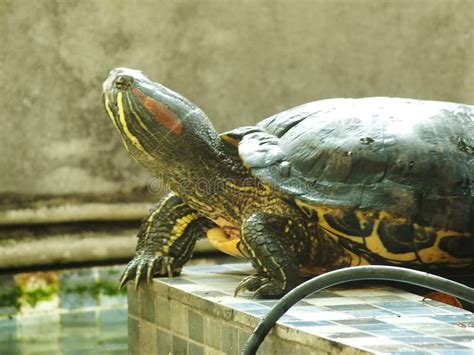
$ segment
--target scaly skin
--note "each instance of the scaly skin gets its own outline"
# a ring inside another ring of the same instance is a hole
[[[205,236],[208,229],[214,226],[212,222],[202,216],[192,209],[177,196],[172,193],[165,197],[155,206],[154,206],[143,220],[138,235],[138,241],[136,251],[137,255],[128,265],[121,279],[120,287],[124,286],[127,281],[134,276],[136,288],[145,277],[149,282],[155,275],[172,277],[179,274],[183,265],[191,258],[193,248],[197,239]]]
[[[224,135],[219,136],[204,113],[187,99],[163,86],[149,80],[141,71],[119,68],[112,71],[103,86],[105,108],[132,157],[165,183],[172,193],[156,205],[145,218],[139,231],[136,255],[127,267],[121,280],[121,286],[134,279],[136,288],[143,279],[151,280],[153,276],[173,276],[179,274],[182,267],[191,256],[196,239],[207,235],[212,241],[216,241],[209,231],[219,227],[225,237],[214,245],[232,255],[239,255],[251,261],[257,273],[243,280],[236,289],[236,293],[247,290],[259,297],[280,296],[295,286],[299,271],[309,271],[317,274],[343,267],[379,263],[398,265],[428,270],[432,267],[462,267],[472,265],[472,240],[470,231],[448,231],[429,225],[418,225],[408,218],[395,216],[384,210],[349,210],[299,201],[296,193],[286,193],[255,178],[239,157],[238,145],[241,137],[255,139],[253,143],[243,145],[252,161],[248,165],[257,169],[275,154],[278,158],[278,142],[276,137],[258,127],[243,127]],[[279,176],[290,176],[289,162],[280,166]],[[287,118],[287,112],[280,117]]]
[[[232,238],[242,236],[241,253],[250,260],[257,270],[257,274],[241,283],[237,291],[251,290],[257,296],[277,296],[286,292],[296,284],[298,270],[309,258],[310,244],[314,244],[315,227],[308,228],[302,212],[293,205],[283,201],[275,192],[255,179],[239,160],[232,155],[203,112],[183,97],[160,85],[152,82],[139,71],[127,69],[115,69],[104,83],[104,102],[106,110],[120,134],[127,149],[134,159],[144,166],[155,176],[161,178],[174,194],[167,197],[154,208],[145,219],[139,232],[136,255],[126,269],[121,280],[122,287],[130,280],[135,280],[136,287],[145,278],[149,280],[153,276],[171,276],[179,274],[181,268],[189,258],[196,239],[217,223]],[[178,204],[182,205],[177,211],[172,207]],[[189,223],[184,227],[183,218]]]

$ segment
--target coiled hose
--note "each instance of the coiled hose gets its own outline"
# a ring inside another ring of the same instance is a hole
[[[470,303],[474,303],[474,289],[460,283],[435,275],[415,270],[400,267],[388,266],[371,265],[369,266],[358,266],[341,269],[325,273],[303,283],[289,292],[276,303],[266,316],[262,319],[248,339],[241,354],[244,355],[254,355],[270,330],[275,325],[279,318],[283,316],[289,308],[302,299],[314,293],[339,284],[353,281],[372,280],[380,280],[393,281],[411,284],[428,288],[443,292],[466,301]]]

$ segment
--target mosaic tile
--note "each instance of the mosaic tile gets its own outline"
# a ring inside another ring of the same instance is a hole
[[[188,309],[178,302],[174,300],[170,300],[170,329],[175,333],[180,335],[184,337],[188,337],[188,327],[184,326],[188,323]]]
[[[462,350],[468,350],[472,351],[472,348],[464,347],[460,346],[459,344],[451,343],[441,341],[437,343],[431,343],[423,344],[423,348],[428,350],[433,349],[437,351],[442,351],[446,354],[447,350],[453,351]]]
[[[297,321],[298,319],[294,317],[287,315],[283,315],[279,320],[278,322],[286,322]]]
[[[375,337],[370,335],[366,337],[346,338],[338,340],[346,344],[350,344],[354,346],[364,347],[371,346],[371,347],[376,346],[384,347],[393,346],[393,348],[398,348],[404,344],[399,341],[385,337]]]
[[[163,297],[155,297],[155,321],[157,325],[162,327],[165,328],[169,328],[170,326],[170,303],[168,299]]]
[[[139,336],[140,340],[139,349],[139,354],[153,354],[156,348],[156,328],[153,324],[148,322],[144,320],[139,320]]]
[[[203,343],[204,343],[204,327],[203,316],[200,314],[194,311],[190,310],[188,310],[188,333],[190,338],[198,342]]]
[[[326,290],[321,290],[323,291],[316,292],[307,296],[304,300],[308,301],[312,299],[327,298],[342,297],[342,296],[334,292]]]
[[[244,310],[245,312],[258,317],[261,318],[267,314],[271,310],[268,308],[266,309],[250,309]]]
[[[459,343],[468,342],[472,342],[473,347],[474,345],[474,332],[470,334],[460,335],[450,335],[453,333],[447,333],[450,334],[446,336],[443,338],[453,342]]]
[[[238,336],[239,352],[242,352],[244,346],[246,342],[250,335],[250,332],[248,332],[241,328],[239,328],[238,331]]]
[[[187,343],[186,339],[176,336],[172,335],[172,353],[175,355],[186,355],[188,351],[187,348],[188,343]]]
[[[458,345],[469,349],[473,349],[474,351],[474,341],[472,340],[468,342],[461,342],[457,343]]]
[[[238,332],[238,328],[225,324],[224,323],[222,330],[222,349],[224,350],[227,355],[238,355],[239,353]]]
[[[265,309],[269,310],[270,308],[266,306],[256,302],[246,302],[244,303],[234,303],[233,302],[232,307],[238,310],[246,311],[251,310],[260,310]]]
[[[379,345],[381,344],[372,345],[368,344],[363,347],[368,350],[376,352],[378,354],[406,355],[431,355],[434,353],[430,352],[421,350],[406,344],[385,344]]]
[[[399,351],[397,351],[401,349],[394,350],[396,351],[384,352],[386,353],[385,354],[398,355],[432,355],[433,353],[429,351],[425,351],[417,349],[404,346],[402,347],[406,350]],[[384,354],[384,353],[380,353],[383,354]]]
[[[169,355],[171,352],[171,337],[170,333],[167,332],[157,328],[156,333],[156,346],[157,354],[160,355]],[[133,351],[130,353],[135,354]]]
[[[416,316],[433,315],[444,314],[448,314],[448,312],[438,308],[432,307],[415,307],[417,308],[394,309],[390,310],[394,313],[399,315]]]
[[[296,319],[292,319],[294,320],[284,321],[283,321],[278,322],[286,325],[300,328],[309,327],[315,327],[332,326],[336,325],[336,323],[328,321],[303,321]]]
[[[220,291],[209,290],[207,291],[198,291],[190,292],[193,294],[197,296],[208,298],[209,297],[220,297],[227,296],[227,294]]]
[[[322,311],[316,312],[312,312],[310,313],[306,312],[294,311],[290,309],[287,314],[293,317],[298,318],[302,320],[335,320],[350,319],[354,317],[346,313],[340,312],[331,311],[321,312]]]
[[[189,343],[188,346],[188,354],[193,355],[204,355],[204,347],[200,345],[194,344],[196,343]],[[169,353],[165,354],[168,355],[168,354]]]
[[[406,298],[404,298],[398,295],[396,295],[388,294],[390,295],[372,296],[370,294],[370,292],[366,292],[369,294],[365,296],[358,299],[362,300],[366,303],[376,305],[380,303],[385,304],[383,303],[387,303],[406,302]]]
[[[388,317],[392,317],[397,314],[396,313],[385,310],[379,309],[377,310],[351,310],[345,311],[345,313],[353,317],[360,319],[369,318],[375,318],[373,317],[381,318]]]
[[[369,284],[356,286],[332,288],[315,294],[297,303],[279,320],[278,334],[291,337],[291,342],[306,336],[317,336],[327,342],[334,341],[357,348],[379,353],[408,353],[413,354],[426,352],[427,345],[431,354],[441,351],[451,352],[469,350],[465,345],[470,342],[472,332],[469,327],[473,320],[471,314],[436,302],[422,302],[422,297],[410,294],[387,285]],[[253,325],[273,307],[278,300],[269,299],[255,300],[249,292],[233,298],[233,290],[241,279],[239,275],[254,271],[247,264],[234,264],[226,266],[192,267],[185,269],[181,279],[194,282],[162,282],[173,289],[189,292],[189,297],[200,301],[185,303],[197,308],[200,312],[187,313],[188,322],[187,333],[192,337],[187,344],[189,353],[192,345],[199,346],[204,339],[204,353],[233,353],[233,349],[242,346],[249,334],[241,328],[236,328],[234,324]],[[264,346],[267,350],[275,352],[281,351],[272,335]],[[169,291],[168,296],[172,298],[179,294]],[[456,325],[460,322],[466,322],[466,328]],[[199,332],[199,326],[203,329],[202,337]],[[179,310],[171,311],[174,316]],[[213,315],[204,317],[203,313]],[[163,302],[171,302],[163,298]]]
[[[375,327],[388,326],[388,324],[380,320],[374,318],[370,318],[358,319],[353,318],[354,319],[337,320],[332,322],[339,324],[355,327],[364,326],[370,327],[369,326]]]
[[[306,302],[313,305],[323,307],[334,305],[338,305],[359,304],[364,304],[363,300],[358,298],[344,297],[338,295],[338,296],[334,297],[330,297],[312,298],[306,298],[305,301]]]
[[[194,282],[204,283],[204,284],[208,285],[219,284],[219,286],[229,283],[234,284],[240,280],[241,278],[236,276],[234,277],[230,276],[214,275],[210,274],[208,275],[195,275],[193,278]]]
[[[127,291],[128,295],[127,300],[128,298],[128,310],[129,314],[139,317],[140,315],[140,309],[139,294],[134,290],[134,286],[129,283],[127,287]]]
[[[385,318],[381,321],[391,324],[425,324],[426,327],[427,325],[426,324],[443,324],[443,322],[438,321],[433,318],[429,317],[419,316],[402,317],[398,316],[397,317],[393,317]]]
[[[333,333],[325,335],[327,337],[331,339],[337,339],[342,341],[349,338],[351,339],[360,338],[367,338],[371,336],[370,334],[363,332],[354,332],[346,333],[343,332],[339,333]]]
[[[164,283],[170,285],[181,285],[190,284],[194,284],[195,282],[188,279],[173,277],[175,278],[160,278],[159,280]]]
[[[466,322],[470,323],[474,323],[474,315],[470,314],[455,314],[457,315],[450,314],[446,315],[442,314],[444,315],[436,315],[432,317],[435,319],[444,322],[451,323]],[[474,327],[474,325],[471,325],[471,327]],[[468,325],[465,326],[468,327]]]
[[[204,319],[204,341],[205,345],[207,345],[219,350],[221,349],[222,335],[222,324],[219,320],[212,317],[208,317]]]
[[[472,314],[472,313],[466,310],[456,307],[444,304],[440,304],[442,305],[436,306],[436,308],[441,310],[446,311],[450,314],[455,315],[468,315]]]
[[[332,310],[330,308],[315,306],[310,304],[306,305],[300,305],[300,303],[297,303],[296,305],[291,308],[291,310],[301,312],[313,313],[318,312],[327,312],[328,310]]]
[[[305,332],[317,335],[339,334],[342,333],[353,333],[355,332],[354,328],[346,326],[334,324],[330,325],[314,326],[303,327]],[[368,334],[365,335],[368,336]]]
[[[474,351],[471,349],[444,349],[440,350],[430,351],[429,354],[449,355],[472,355]]]
[[[228,306],[238,305],[243,303],[248,304],[255,304],[268,307],[268,308],[271,306],[254,299],[243,299],[239,297],[229,296],[231,295],[224,295],[226,296],[209,297],[207,298],[213,300],[224,305],[230,305]]]
[[[154,324],[155,320],[155,297],[153,292],[151,288],[147,287],[140,287],[139,291],[140,293],[139,298],[140,296],[140,318],[148,321]]]
[[[390,337],[396,339],[396,338],[405,337],[413,337],[422,336],[422,333],[419,333],[409,329],[396,327],[387,327],[385,328],[375,327],[367,328],[362,326],[356,328],[364,330],[371,334],[373,334],[379,336],[385,336]]]
[[[367,304],[363,303],[358,303],[360,304],[350,304],[330,305],[326,305],[325,308],[327,310],[341,311],[362,310],[374,310],[372,311],[378,310],[378,308],[372,305]]]
[[[407,337],[401,337],[397,338],[398,341],[409,344],[416,345],[423,345],[424,348],[427,344],[436,344],[441,343],[443,342],[441,338],[422,334],[421,335],[417,334],[418,335],[411,335]]]

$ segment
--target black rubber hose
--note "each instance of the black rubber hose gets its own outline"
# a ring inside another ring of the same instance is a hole
[[[276,303],[266,316],[262,319],[248,339],[241,354],[244,355],[254,355],[268,333],[278,320],[290,308],[296,303],[307,296],[332,286],[347,282],[366,280],[383,280],[401,282],[411,284],[428,288],[443,292],[471,303],[474,303],[474,289],[460,283],[435,275],[415,270],[400,267],[388,266],[371,265],[369,266],[358,266],[341,269],[325,273],[303,283],[289,292]]]

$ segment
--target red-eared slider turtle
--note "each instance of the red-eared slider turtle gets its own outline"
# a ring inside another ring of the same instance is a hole
[[[201,109],[177,93],[148,79],[141,71],[119,68],[112,71],[104,84],[104,101],[106,109],[132,157],[165,183],[172,192],[151,209],[140,227],[136,255],[124,272],[121,285],[132,279],[138,284],[144,278],[177,275],[191,256],[196,240],[205,236],[219,249],[229,254],[249,259],[257,273],[244,279],[236,290],[249,290],[260,296],[275,296],[286,292],[296,284],[299,272],[323,273],[329,270],[355,265],[380,264],[401,266],[429,271],[470,268],[474,262],[474,205],[473,200],[474,160],[474,107],[462,104],[394,98],[332,99],[308,103],[270,117],[253,126],[241,128],[219,135]]]

